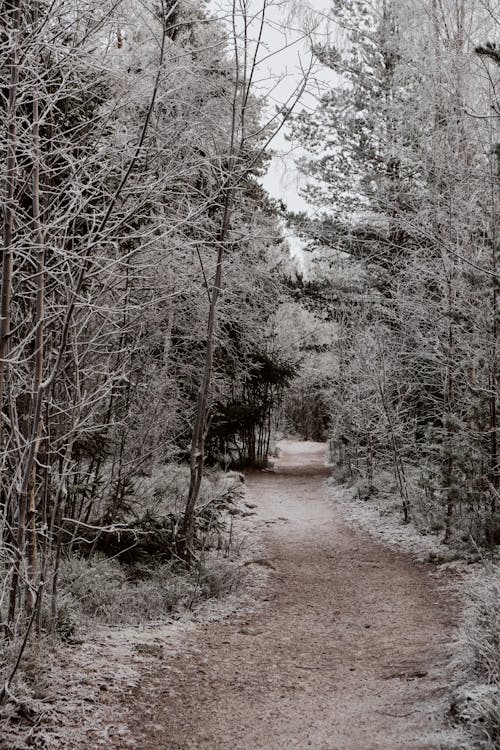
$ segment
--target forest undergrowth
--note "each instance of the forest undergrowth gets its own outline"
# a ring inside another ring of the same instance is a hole
[[[451,713],[456,720],[467,728],[473,745],[488,750],[497,750],[500,746],[500,564],[485,560],[483,567],[468,576],[464,585],[465,603],[458,639],[455,666],[458,683],[452,698]]]

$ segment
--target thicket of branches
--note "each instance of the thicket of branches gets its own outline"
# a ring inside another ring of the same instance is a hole
[[[284,110],[264,123],[261,100],[253,94],[258,43],[250,41],[250,21],[243,12],[234,20],[233,37],[196,2],[134,3],[10,0],[0,5],[0,120],[0,196],[3,230],[0,338],[0,610],[1,627],[7,639],[35,628],[51,630],[57,621],[59,562],[72,549],[95,549],[106,534],[125,539],[138,478],[151,474],[157,464],[191,458],[191,483],[184,487],[184,506],[162,531],[172,553],[190,562],[196,542],[196,510],[207,448],[213,461],[256,460],[255,438],[263,457],[272,402],[291,375],[291,365],[280,356],[265,330],[280,301],[279,274],[272,274],[284,256],[276,208],[259,184],[269,141],[289,112]],[[227,414],[237,406],[246,409],[245,418],[228,425]],[[131,544],[155,527],[148,515],[148,529],[133,528]],[[264,14],[251,22],[263,26]]]

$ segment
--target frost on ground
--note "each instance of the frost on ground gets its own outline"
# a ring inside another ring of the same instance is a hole
[[[233,519],[231,550],[208,552],[203,575],[211,577],[213,590],[211,597],[190,607],[189,601],[177,612],[159,621],[138,625],[89,624],[70,645],[46,638],[34,644],[24,659],[23,671],[18,678],[18,691],[27,697],[21,706],[8,705],[3,708],[0,717],[0,750],[25,750],[31,746],[50,750],[74,750],[84,748],[109,748],[112,742],[123,748],[136,746],[129,736],[130,711],[127,707],[131,695],[167,657],[175,655],[196,629],[238,613],[254,611],[259,602],[258,595],[269,572],[265,566],[251,563],[265,558],[258,536],[253,533],[254,522],[252,509],[247,507],[243,499],[240,504],[240,514]]]
[[[449,631],[454,615],[453,604],[428,574],[430,569],[347,528],[325,492],[324,446],[284,441],[274,471],[248,475],[249,496],[256,510],[254,533],[265,542],[265,557],[255,557],[246,567],[269,570],[266,586],[257,592],[262,604],[244,613],[239,609],[219,622],[201,623],[184,636],[176,655],[169,652],[128,696],[128,746],[121,737],[111,738],[109,748],[135,746],[145,750],[222,750],[303,750],[309,747],[319,750],[435,750],[458,745],[443,725],[448,676],[446,670]]]
[[[324,445],[283,441],[274,471],[249,474],[243,514],[234,518],[236,532],[230,557],[214,553],[212,565],[236,567],[242,587],[160,623],[128,627],[99,626],[84,643],[63,649],[64,664],[53,666],[50,676],[53,687],[45,700],[46,713],[36,730],[40,747],[56,750],[110,749],[171,750],[303,750],[308,747],[318,750],[438,750],[463,747],[459,734],[448,729],[445,720],[449,682],[450,634],[455,622],[455,603],[445,585],[432,574],[432,569],[347,527],[347,494],[334,504],[325,485]]]

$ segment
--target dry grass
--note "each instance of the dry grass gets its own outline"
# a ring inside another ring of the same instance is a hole
[[[44,734],[43,728],[54,708],[53,665],[58,665],[60,671],[64,668],[65,652],[60,640],[75,643],[88,639],[91,644],[95,625],[130,626],[163,623],[173,616],[180,617],[184,611],[195,609],[204,601],[223,597],[239,589],[245,572],[239,559],[231,559],[221,553],[209,552],[203,555],[198,566],[189,572],[167,564],[142,571],[143,577],[132,581],[117,560],[110,560],[103,557],[91,559],[72,557],[64,562],[61,571],[60,597],[56,633],[49,636],[42,633],[39,638],[30,641],[11,686],[12,698],[0,706],[0,748],[8,750],[26,750]],[[20,646],[20,638],[0,642],[0,673],[3,678],[10,673]],[[48,613],[43,612],[42,624]]]
[[[164,620],[170,615],[186,608],[194,608],[199,603],[209,598],[220,597],[232,591],[238,584],[238,567],[228,560],[219,558],[215,555],[204,555],[195,569],[188,571],[172,564],[165,564],[133,570],[133,580],[117,560],[110,560],[103,557],[89,559],[72,557],[63,564],[60,576],[61,599],[57,629],[61,636],[77,631],[81,625],[89,626],[93,623],[132,625]]]

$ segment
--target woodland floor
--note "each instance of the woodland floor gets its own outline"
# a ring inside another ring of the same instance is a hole
[[[74,723],[73,741],[65,731],[58,748],[139,748],[143,750],[289,750],[293,748],[321,750],[432,750],[453,746],[443,724],[446,711],[449,647],[456,614],[453,598],[434,569],[400,552],[392,551],[361,532],[351,530],[342,519],[342,508],[330,500],[325,486],[324,445],[285,441],[274,470],[247,475],[247,503],[256,505],[253,530],[263,551],[250,561],[252,568],[267,573],[252,595],[256,599],[221,619],[198,623],[165,636],[149,631],[150,653],[144,646],[140,662],[125,665],[125,631],[113,643],[103,640],[95,653],[88,651],[89,685],[100,688],[85,710],[86,723],[96,720],[95,733],[80,733],[74,711],[69,712]]]

